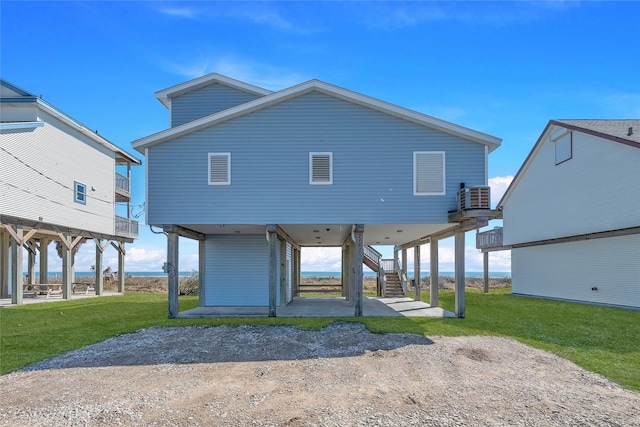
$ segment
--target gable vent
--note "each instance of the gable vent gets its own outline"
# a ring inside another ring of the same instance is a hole
[[[437,152],[414,152],[414,195],[445,195],[445,152]]]
[[[208,167],[209,185],[231,185],[230,179],[231,177],[230,170],[230,153],[209,153],[208,158],[209,162]]]
[[[310,184],[327,185],[332,184],[332,152],[326,152],[324,153],[310,153]]]

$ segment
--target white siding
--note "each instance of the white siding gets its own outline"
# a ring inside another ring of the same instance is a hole
[[[268,306],[269,254],[269,246],[264,235],[251,236],[207,235],[205,243],[205,251],[207,255],[205,262],[205,306]]]
[[[631,227],[640,225],[640,149],[578,132],[573,132],[572,158],[558,165],[555,160],[555,144],[547,138],[536,157],[532,159],[520,181],[504,204],[504,244],[511,244]]]
[[[616,237],[515,249],[511,250],[512,264],[512,287],[513,293],[634,307],[640,307],[640,234]],[[598,288],[593,292],[592,287]]]
[[[31,122],[36,121],[37,116],[35,103],[24,103],[20,104],[12,103],[0,103],[0,122]]]
[[[115,162],[113,153],[46,113],[40,112],[40,118],[46,122],[43,127],[27,130],[2,131],[0,139],[0,213],[7,215],[100,233],[114,235],[114,211]],[[82,182],[87,185],[87,205],[74,202],[74,181]]]

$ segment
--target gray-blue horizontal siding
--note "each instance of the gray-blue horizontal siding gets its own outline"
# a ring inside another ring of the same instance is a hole
[[[205,243],[206,258],[205,263],[205,306],[268,306],[268,290],[269,248],[265,235],[249,236],[207,235]]]
[[[256,99],[259,96],[216,83],[176,97],[172,98],[171,103],[171,126],[176,126],[237,105]]]
[[[329,96],[315,92],[150,148],[148,161],[149,223],[214,223],[255,224],[278,223],[447,223],[447,211],[456,209],[456,193],[462,181],[468,186],[485,184],[484,146]],[[446,151],[446,196],[413,196],[413,151]],[[231,152],[231,186],[207,186],[207,152]],[[309,185],[309,157],[310,151],[333,152],[333,185]]]

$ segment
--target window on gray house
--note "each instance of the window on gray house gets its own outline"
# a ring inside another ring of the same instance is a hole
[[[433,195],[446,195],[445,170],[445,151],[422,151],[413,153],[414,167],[414,173],[413,177],[414,183],[414,196]]]

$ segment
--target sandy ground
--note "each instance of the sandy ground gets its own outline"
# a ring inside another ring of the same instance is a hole
[[[492,337],[426,337],[404,334],[371,334],[361,324],[335,323],[320,331],[305,331],[292,327],[269,326],[153,328],[114,338],[34,365],[27,369],[0,377],[0,426],[110,425],[241,426],[427,426],[640,426],[640,394],[626,390],[557,356],[521,344],[511,339]]]

